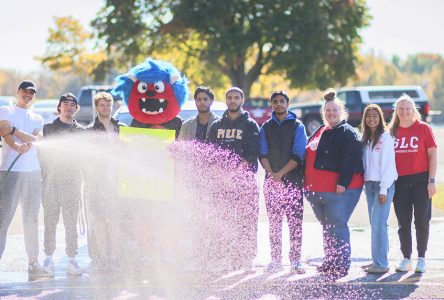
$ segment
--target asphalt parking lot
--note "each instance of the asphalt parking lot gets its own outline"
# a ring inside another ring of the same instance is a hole
[[[305,205],[302,258],[307,268],[307,273],[303,275],[294,275],[289,273],[288,259],[283,262],[288,264],[282,272],[274,274],[266,274],[263,269],[269,261],[268,224],[262,204],[258,235],[258,253],[254,268],[246,272],[238,271],[224,274],[208,275],[197,272],[183,272],[180,277],[166,279],[149,270],[138,273],[112,275],[90,273],[85,235],[79,238],[79,263],[85,272],[82,277],[71,278],[66,275],[64,270],[67,262],[64,252],[64,236],[63,225],[59,225],[57,235],[57,249],[54,255],[56,263],[56,279],[28,282],[26,270],[27,261],[22,233],[20,210],[16,215],[10,229],[5,253],[0,262],[0,297],[13,299],[26,298],[54,299],[95,298],[105,299],[109,298],[124,299],[130,298],[153,299],[293,299],[321,298],[330,299],[399,299],[403,298],[418,299],[444,299],[444,235],[444,213],[434,210],[431,226],[430,240],[427,255],[428,268],[425,274],[405,273],[396,273],[394,270],[401,257],[396,228],[396,220],[392,209],[389,221],[390,225],[389,233],[390,245],[390,272],[382,275],[368,275],[361,270],[360,266],[370,261],[370,232],[364,195],[351,219],[352,266],[349,275],[332,284],[316,274],[315,267],[322,259],[322,243],[321,228],[316,221],[309,205]],[[437,182],[444,183],[444,160],[442,155],[438,155],[438,169]],[[434,128],[439,150],[444,148],[444,128]],[[288,252],[288,231],[283,231],[283,254]],[[42,217],[40,220],[40,241],[42,246],[43,230]]]

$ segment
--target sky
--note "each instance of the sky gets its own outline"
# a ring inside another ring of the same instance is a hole
[[[444,0],[368,0],[367,4],[373,17],[369,27],[360,31],[364,41],[361,49],[363,53],[373,52],[378,55],[389,57],[396,54],[403,58],[419,52],[430,52],[444,55],[444,41],[443,37],[444,21],[442,14],[444,10]],[[37,1],[27,0],[0,0],[0,68],[14,69],[22,72],[26,72],[39,70],[40,66],[34,58],[45,53],[48,28],[53,26],[53,17],[70,15],[79,20],[86,27],[106,1],[102,0],[41,0]]]

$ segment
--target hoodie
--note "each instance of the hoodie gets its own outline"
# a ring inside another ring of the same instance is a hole
[[[228,110],[224,113],[222,118],[214,122],[211,126],[207,136],[207,141],[215,144],[225,149],[229,149],[230,150],[249,163],[252,171],[257,172],[259,151],[259,125],[249,116],[248,112],[243,111],[237,119],[231,121],[228,117]]]

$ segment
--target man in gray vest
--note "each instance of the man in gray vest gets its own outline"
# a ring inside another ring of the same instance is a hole
[[[200,86],[196,88],[194,94],[194,98],[196,106],[198,110],[198,114],[194,117],[189,119],[183,123],[179,135],[179,139],[188,139],[193,140],[204,141],[211,125],[215,121],[220,118],[210,110],[212,105],[214,101],[214,92],[209,88],[204,86]]]

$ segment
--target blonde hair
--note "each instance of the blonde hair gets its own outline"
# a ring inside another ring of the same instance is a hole
[[[404,101],[408,102],[412,105],[413,113],[413,120],[414,122],[421,119],[421,115],[413,99],[408,95],[404,93],[398,98],[394,104],[394,112],[393,112],[391,120],[389,124],[390,133],[394,136],[396,136],[397,131],[399,127],[400,122],[399,118],[397,114],[397,110],[400,103]]]
[[[320,113],[324,124],[328,125],[325,115],[325,108],[326,104],[331,102],[335,104],[339,107],[341,115],[340,120],[341,121],[348,120],[349,115],[347,110],[343,101],[338,98],[336,92],[333,88],[329,88],[324,92],[323,99],[325,100],[322,104],[320,109]]]
[[[113,103],[113,98],[111,94],[107,92],[98,92],[94,97],[94,105],[97,106],[100,99],[101,100],[105,100],[107,102]]]

